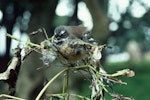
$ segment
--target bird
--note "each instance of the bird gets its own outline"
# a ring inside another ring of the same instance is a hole
[[[98,47],[99,47],[97,41],[92,38],[90,30],[89,32],[86,27],[80,26],[63,26],[63,25],[55,28],[52,43],[53,47],[55,51],[58,55],[57,56],[59,57],[57,57],[60,61],[60,62],[66,66],[70,67],[71,65],[72,67],[75,66],[84,64],[88,64],[90,63],[92,67],[96,69],[97,71],[102,73],[106,73],[104,69],[100,66],[101,52]],[[104,100],[104,96],[103,91],[105,90],[101,89],[99,88],[101,88],[100,84],[97,83],[97,80],[94,75],[90,75],[92,76],[92,83],[94,83],[94,85],[92,89],[93,93],[93,95],[91,95],[92,100]],[[99,80],[103,81],[104,78],[102,76]],[[90,44],[93,46],[89,47],[88,46],[88,45],[85,44]],[[102,92],[102,94],[98,95],[98,94],[101,90]]]
[[[83,26],[59,26],[55,28],[54,33],[54,37],[52,43],[54,48],[55,48],[59,55],[59,58],[62,59],[62,58],[66,60],[70,63],[80,61],[80,60],[85,58],[87,57],[89,52],[87,51],[85,46],[84,45],[80,45],[80,44],[89,43],[93,42],[93,44],[97,44],[96,43],[92,37],[90,37],[90,33],[91,32],[87,31],[87,28]]]

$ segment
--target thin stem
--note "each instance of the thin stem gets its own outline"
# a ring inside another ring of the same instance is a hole
[[[63,82],[63,86],[62,93],[64,94],[65,93],[66,81],[66,74],[64,74]]]
[[[6,36],[11,38],[17,41],[22,42],[21,40],[15,37],[10,34],[7,33]]]
[[[44,33],[47,40],[49,39],[48,36],[47,32],[46,31],[44,27],[43,29]]]
[[[69,70],[67,70],[66,73],[66,92],[67,94],[66,99],[69,100]]]
[[[27,100],[25,99],[24,99],[17,97],[12,96],[4,94],[2,94],[1,93],[0,98],[3,97],[9,98],[17,100]]]
[[[54,76],[44,87],[40,92],[36,98],[35,100],[40,100],[40,99],[42,95],[46,90],[51,83],[59,76],[63,73],[69,69],[67,68],[64,69]]]
[[[70,94],[68,95],[72,96],[83,99],[84,100],[90,100],[90,98],[88,98],[88,97],[76,94]],[[59,93],[61,94],[46,94],[50,97],[57,97],[61,98],[62,95],[67,95],[64,93],[65,94]],[[63,100],[64,100],[64,99],[63,98]]]
[[[66,94],[64,96],[64,100],[69,100],[69,70],[67,70],[64,76],[63,86],[63,90],[62,94]]]
[[[26,43],[28,46],[35,47],[42,48],[40,45],[32,43],[32,42],[27,41]]]
[[[133,71],[129,69],[125,69],[115,72],[117,73],[111,74],[103,73],[98,71],[93,67],[89,65],[84,65],[86,66],[80,66],[75,68],[77,69],[82,68],[86,68],[86,67],[94,71],[95,73],[96,71],[98,75],[99,74],[103,76],[112,77],[122,76],[126,76],[130,73],[129,72]]]
[[[80,98],[84,100],[90,100],[90,98],[76,94],[69,94],[72,96]]]
[[[63,82],[63,89],[62,94],[66,94],[67,81],[67,74],[65,72]],[[66,100],[66,95],[63,95],[63,99]]]
[[[22,41],[19,39],[15,37],[10,34],[7,33],[6,36],[20,42],[24,43],[26,42]],[[28,41],[25,43],[29,46],[34,46],[40,48],[42,48],[40,45],[32,43],[33,42]]]

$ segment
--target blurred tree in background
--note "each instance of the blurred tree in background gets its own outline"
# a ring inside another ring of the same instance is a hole
[[[150,4],[148,0],[0,0],[0,30],[6,29],[7,33],[11,34],[15,34],[15,31],[19,33],[18,38],[22,38],[26,34],[28,34],[41,28],[45,28],[49,36],[53,35],[53,31],[56,26],[63,25],[78,25],[82,24],[88,27],[92,32],[93,37],[101,44],[105,43],[113,47],[111,50],[105,50],[109,53],[118,53],[123,52],[126,50],[130,51],[130,41],[135,41],[138,45],[140,50],[139,50],[142,55],[150,50],[150,17],[149,19],[150,13]],[[40,54],[34,52],[24,63],[21,70],[17,85],[18,85],[17,89],[19,89],[16,94],[24,98],[31,97],[27,99],[34,99],[30,96],[36,96],[35,89],[36,91],[36,87],[40,87],[43,80],[53,70],[57,71],[59,69],[53,68],[49,69],[46,73],[44,70],[38,71],[34,70],[38,67],[37,64],[42,66],[42,62],[40,61]],[[10,38],[6,38],[6,51],[7,52],[1,53],[0,60],[0,72],[6,71],[7,64],[11,58],[11,54],[10,54],[12,42]],[[40,34],[31,37],[31,41],[35,43],[39,43],[45,39],[44,34]],[[7,93],[4,91],[1,90],[7,90],[4,88],[0,88],[0,93]],[[133,52],[133,55],[137,55],[136,52]],[[3,30],[0,34],[1,38],[3,33],[2,34]],[[1,42],[1,46],[5,42]],[[39,59],[34,59],[38,57]],[[60,91],[56,89],[55,91]],[[146,97],[149,98],[144,100],[150,99],[150,98]],[[1,47],[1,49],[5,47]],[[35,93],[34,95],[31,93]]]

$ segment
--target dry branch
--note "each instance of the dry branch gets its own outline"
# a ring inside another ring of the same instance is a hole
[[[0,80],[2,80],[9,84],[9,93],[7,94],[12,95],[14,95],[16,90],[16,83],[20,68],[21,64],[21,55],[20,54],[21,50],[19,47],[15,49],[13,49],[14,57],[13,57],[11,62],[6,71],[2,73],[0,73]]]
[[[128,69],[124,69],[113,74],[109,74],[104,71],[100,63],[101,55],[102,57],[101,52],[106,46],[107,45],[103,45],[97,46],[99,45],[94,45],[90,43],[79,41],[75,41],[72,47],[80,46],[84,48],[88,55],[88,57],[81,60],[81,64],[77,62],[75,62],[79,64],[72,64],[75,65],[71,67],[69,66],[55,75],[44,87],[40,92],[36,98],[36,100],[40,100],[41,97],[48,87],[58,76],[67,71],[72,70],[85,70],[85,69],[89,71],[89,73],[92,77],[91,78],[92,83],[91,84],[92,91],[91,96],[90,98],[85,98],[88,100],[105,100],[105,98],[103,94],[105,92],[107,93],[115,99],[112,100],[133,100],[133,99],[126,97],[121,96],[123,95],[114,94],[110,93],[107,88],[109,88],[109,82],[117,83],[122,84],[127,84],[118,79],[118,76],[124,76],[131,77],[135,75],[134,71]],[[40,45],[32,43],[33,42],[27,41],[26,43],[26,47],[30,49],[31,51],[27,53],[24,59],[30,54],[30,52],[35,51],[37,51],[33,49],[41,50],[40,51],[43,57],[42,58],[43,62],[45,62],[48,66],[50,61],[51,62],[55,60],[54,58],[57,57],[57,59],[61,59],[56,55],[60,55],[61,57],[61,54],[57,48],[50,42],[52,42],[54,37],[48,38],[47,35],[46,36],[47,40],[43,41],[42,41]],[[0,74],[0,80],[6,80],[6,81],[10,86],[10,88],[11,92],[14,88],[15,91],[15,86],[19,70],[21,63],[20,49],[18,49],[18,53],[14,53],[14,56],[11,63],[6,71]],[[65,91],[63,93],[55,95],[56,94],[51,94],[52,98],[53,96],[58,97],[67,96],[71,95],[71,94]],[[7,35],[7,36],[21,42],[24,42],[8,34]],[[73,95],[71,96],[76,96],[82,98],[84,98],[84,96],[77,95]],[[16,77],[12,77],[12,72],[13,74]],[[63,59],[66,61],[69,59]],[[45,35],[47,33],[44,31]],[[107,84],[104,82],[105,80],[107,83]],[[14,83],[13,84],[13,85],[10,84]]]

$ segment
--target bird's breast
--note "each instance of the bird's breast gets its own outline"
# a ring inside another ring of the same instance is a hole
[[[69,45],[67,44],[69,43],[64,43],[63,45],[59,46],[59,51],[61,56],[62,56],[66,59],[70,61],[75,61],[80,60],[84,58],[85,58],[85,53],[84,48],[80,47],[76,46],[78,47],[73,47]]]

